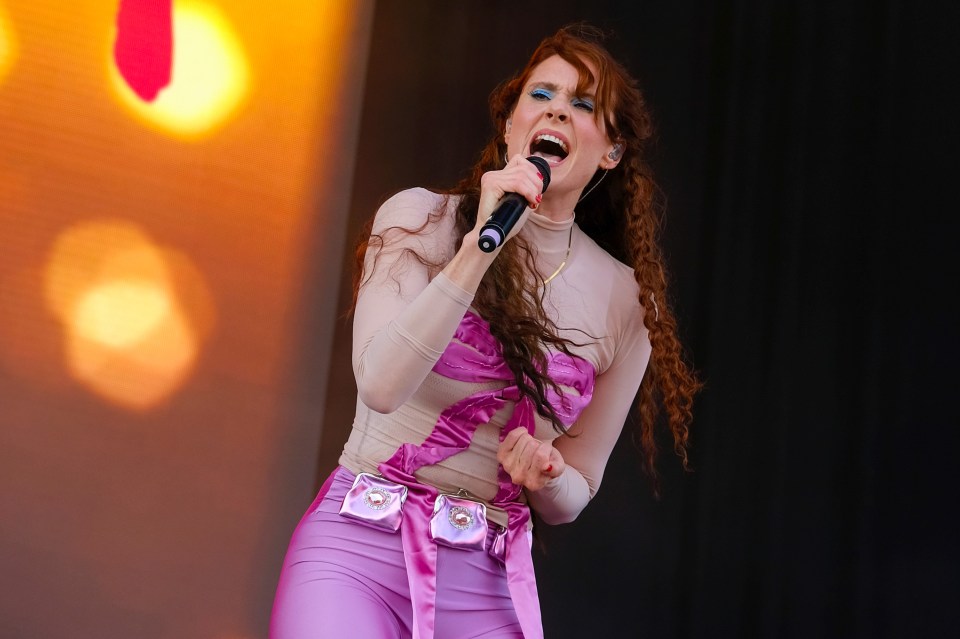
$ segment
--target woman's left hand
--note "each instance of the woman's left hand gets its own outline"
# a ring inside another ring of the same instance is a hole
[[[559,476],[565,471],[565,463],[561,455],[551,444],[532,437],[525,428],[519,427],[508,433],[499,447],[497,457],[499,462],[510,475],[513,482],[530,490],[541,490],[548,480]]]

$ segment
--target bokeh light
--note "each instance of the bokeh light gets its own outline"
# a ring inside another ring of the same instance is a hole
[[[155,285],[132,281],[114,281],[96,287],[85,294],[78,305],[73,317],[73,328],[77,337],[90,340],[109,348],[122,349],[140,342],[157,328],[171,313],[171,300],[166,291]]]
[[[44,287],[48,307],[60,320],[63,330],[68,371],[74,378],[102,397],[128,408],[147,409],[169,397],[186,380],[194,366],[202,343],[213,327],[214,305],[201,275],[184,255],[158,246],[136,226],[123,221],[96,221],[79,224],[62,233],[55,243],[46,267]]]
[[[2,4],[0,4],[0,82],[2,82],[13,63],[16,57],[17,47],[12,24]]]
[[[198,138],[212,132],[232,115],[249,92],[250,70],[243,48],[233,28],[218,8],[205,2],[175,1],[173,11],[173,60],[171,83],[151,102],[142,101],[130,88],[121,76],[111,55],[109,59],[109,74],[112,87],[122,103],[143,121],[163,131],[185,138]]]

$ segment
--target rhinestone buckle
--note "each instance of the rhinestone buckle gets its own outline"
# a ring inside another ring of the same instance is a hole
[[[455,506],[450,508],[448,518],[449,522],[456,528],[460,530],[465,530],[471,527],[474,521],[474,516],[468,509],[460,506]]]
[[[384,489],[374,487],[369,489],[364,493],[363,498],[365,505],[374,510],[382,510],[388,506],[392,500],[392,498]]]

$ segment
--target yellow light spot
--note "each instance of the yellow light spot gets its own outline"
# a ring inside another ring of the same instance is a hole
[[[74,316],[74,330],[77,336],[117,349],[133,345],[142,340],[170,315],[171,301],[167,292],[152,284],[119,281],[102,285],[87,293],[78,306]]]
[[[162,130],[187,138],[197,138],[211,132],[231,115],[249,91],[249,68],[242,46],[229,23],[217,7],[201,2],[178,2],[174,3],[173,24],[173,62],[171,82],[152,103],[144,102],[129,88],[121,77],[111,55],[109,66],[111,84],[123,103],[145,122]]]
[[[74,378],[104,398],[129,408],[146,409],[169,397],[186,379],[196,360],[201,342],[212,328],[214,312],[213,302],[200,274],[184,255],[157,247],[144,232],[127,222],[100,221],[83,223],[67,230],[56,241],[47,266],[44,285],[48,307],[62,322],[68,370]]]
[[[2,81],[8,71],[11,67],[16,57],[17,49],[17,44],[14,35],[12,24],[4,8],[0,4],[0,81]]]
[[[181,385],[195,360],[197,348],[195,337],[179,309],[172,309],[153,328],[134,343],[118,347],[108,342],[84,337],[77,329],[70,332],[67,347],[68,366],[75,377],[100,396],[129,408],[144,409],[154,406],[167,397]],[[134,321],[134,329],[143,325]]]

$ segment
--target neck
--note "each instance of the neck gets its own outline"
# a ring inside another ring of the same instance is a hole
[[[556,222],[561,222],[574,217],[575,213],[576,198],[562,198],[564,197],[551,198],[549,194],[545,194],[540,204],[537,208],[535,212],[540,215]]]

